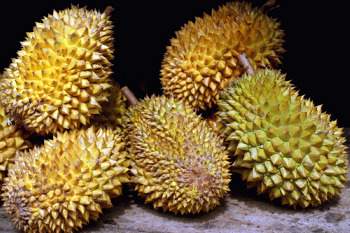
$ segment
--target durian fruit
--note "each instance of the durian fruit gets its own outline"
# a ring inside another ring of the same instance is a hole
[[[274,67],[280,63],[280,58],[281,54],[284,50],[282,46],[284,33],[280,28],[280,24],[276,20],[269,17],[260,9],[254,8],[248,3],[235,1],[222,6],[217,11],[213,10],[211,15],[204,14],[203,18],[198,18],[193,22],[189,22],[177,32],[175,38],[171,39],[170,44],[167,48],[162,64],[161,75],[161,81],[164,92],[168,96],[173,96],[178,99],[183,100],[197,110],[204,110],[215,106],[221,90],[225,88],[231,80],[237,79],[245,71],[238,60],[238,54],[245,53],[248,57],[250,62],[254,68],[263,68]]]
[[[211,116],[206,119],[206,120],[208,124],[211,128],[218,136],[222,136],[222,132],[224,128],[224,126],[218,117],[217,114],[212,114]]]
[[[0,184],[2,184],[3,180],[6,175],[9,168],[13,163],[14,158],[17,151],[23,150],[27,148],[28,144],[27,144],[22,131],[18,129],[13,120],[8,117],[5,113],[4,108],[0,106]]]
[[[110,94],[108,98],[108,101],[102,104],[102,110],[101,114],[94,116],[92,120],[91,119],[92,124],[96,125],[100,127],[124,128],[126,127],[126,114],[129,105],[126,97],[122,93],[120,85],[116,81],[111,81],[112,86],[109,90]]]
[[[73,232],[79,229],[91,220],[96,220],[102,212],[102,208],[112,207],[111,198],[121,195],[123,183],[128,181],[128,169],[129,163],[126,159],[125,145],[120,136],[110,129],[97,129],[93,127],[86,130],[74,130],[67,133],[59,133],[53,140],[49,140],[41,147],[37,147],[32,150],[19,154],[13,167],[9,172],[9,176],[4,184],[2,197],[4,202],[4,207],[19,230],[30,233]]]
[[[305,99],[299,95],[290,82],[285,80],[285,76],[278,71],[270,70],[261,70],[251,76],[246,75],[223,92],[218,103],[219,110],[218,115],[224,126],[223,133],[229,149],[234,156],[233,170],[241,174],[243,179],[251,187],[256,187],[259,193],[267,193],[271,199],[281,200],[282,204],[295,207],[302,207],[317,206],[338,196],[346,180],[347,167],[346,148],[344,144],[345,140],[342,134],[342,129],[337,127],[336,121],[331,121],[330,116],[322,111],[320,106],[315,106],[312,101]]]
[[[21,121],[27,130],[41,134],[55,133],[64,129],[74,129],[89,123],[91,116],[101,113],[101,103],[107,101],[109,85],[109,77],[111,73],[111,61],[113,57],[113,50],[112,23],[110,19],[109,11],[102,13],[82,8],[73,7],[62,11],[56,12],[46,17],[34,27],[33,32],[28,33],[25,41],[21,43],[22,49],[17,53],[18,57],[14,59],[4,73],[4,77],[0,82],[0,100],[9,114],[17,120]]]
[[[201,212],[207,212],[217,206],[229,189],[228,185],[230,180],[228,156],[222,145],[222,140],[216,136],[204,120],[197,116],[190,107],[172,98],[158,97],[153,97],[145,99],[130,108],[128,129],[130,146],[129,155],[131,159],[136,191],[144,198],[146,203],[151,203],[154,208],[158,208],[178,214],[195,214]]]

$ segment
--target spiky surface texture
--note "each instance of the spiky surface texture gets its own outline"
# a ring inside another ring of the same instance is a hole
[[[0,83],[0,102],[5,106],[7,113],[23,123],[28,130],[41,134],[53,133],[67,129],[73,129],[88,124],[91,117],[101,111],[101,103],[108,99],[109,77],[111,73],[111,60],[113,56],[112,22],[107,14],[73,7],[59,12],[54,11],[52,15],[46,17],[34,27],[33,32],[27,33],[27,39],[22,43],[22,49],[17,53],[18,57],[13,60]]]
[[[14,123],[5,113],[4,108],[0,106],[0,184],[2,184],[3,180],[7,173],[8,168],[12,165],[16,152],[27,148],[27,144],[25,142],[22,131],[16,127]]]
[[[228,185],[230,180],[228,157],[223,147],[222,142],[209,127],[191,108],[176,100],[164,97],[147,98],[130,109],[129,139],[130,143],[130,157],[134,164],[133,171],[135,175],[136,190],[144,197],[147,203],[152,203],[155,208],[161,208],[165,211],[183,214],[192,214],[209,211],[219,204],[220,200],[229,189]]]
[[[128,102],[126,98],[122,93],[120,85],[116,81],[111,81],[112,87],[109,91],[110,95],[107,102],[102,104],[102,110],[101,114],[95,116],[91,121],[94,125],[98,125],[99,127],[126,128],[126,114],[128,107]]]
[[[234,85],[225,90],[218,102],[219,110],[218,114],[225,127],[223,132],[230,149],[235,154],[234,170],[242,174],[242,178],[251,186],[256,186],[259,193],[268,193],[271,199],[280,198],[283,204],[296,207],[317,206],[339,195],[346,180],[347,162],[344,141],[341,129],[337,127],[336,121],[331,121],[329,115],[321,111],[321,106],[316,106],[309,100],[302,98],[298,93],[279,71],[263,70],[252,76],[245,76]]]
[[[213,115],[206,119],[206,120],[208,124],[217,135],[221,137],[222,136],[222,132],[224,128],[224,126],[216,114],[213,114]]]
[[[210,15],[205,14],[202,18],[196,18],[195,22],[190,22],[183,27],[170,42],[163,60],[161,72],[161,80],[164,91],[167,96],[173,96],[178,99],[183,100],[196,109],[205,109],[215,106],[221,90],[227,86],[230,81],[240,76],[244,71],[243,67],[239,64],[237,57],[241,53],[245,52],[254,68],[272,67],[280,63],[280,55],[283,51],[282,45],[283,41],[283,33],[278,22],[264,14],[260,9],[253,8],[249,3],[233,2],[221,7]]]
[[[3,194],[4,208],[18,228],[22,231],[32,233],[37,232],[41,233],[54,232],[72,232],[80,228],[91,220],[97,220],[103,208],[112,207],[110,198],[120,195],[122,191],[122,183],[128,181],[128,169],[129,163],[126,159],[125,146],[120,137],[110,129],[96,129],[92,127],[86,130],[74,130],[68,133],[59,133],[53,140],[45,141],[44,146],[26,152],[17,157],[3,188]]]

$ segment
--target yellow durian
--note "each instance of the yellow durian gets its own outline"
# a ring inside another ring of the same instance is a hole
[[[205,121],[198,116],[190,107],[172,98],[158,97],[153,96],[145,99],[130,108],[128,132],[129,152],[136,191],[144,198],[146,203],[151,203],[154,207],[178,214],[196,214],[202,212],[207,212],[219,205],[221,200],[229,189],[228,185],[230,181],[229,164],[228,157],[221,140],[210,128]]]
[[[113,46],[112,23],[110,19],[110,7],[103,14],[95,10],[88,10],[83,8],[74,7],[51,14],[35,25],[33,32],[27,33],[26,40],[21,43],[22,47],[17,56],[5,71],[0,83],[0,102],[10,116],[21,122],[27,130],[40,134],[56,133],[65,129],[74,129],[89,123],[91,117],[101,112],[101,103],[107,101],[111,70],[113,55]]]
[[[125,146],[120,135],[115,133],[112,129],[97,129],[91,126],[89,129],[72,131],[58,134],[53,140],[47,140],[42,147],[38,147],[18,155],[9,175],[5,180],[2,197],[5,209],[19,230],[29,233],[54,233],[73,232],[81,228],[91,220],[96,220],[102,212],[102,208],[112,207],[111,198],[121,195],[122,189],[122,183],[129,182],[128,171],[129,162],[126,158]]]
[[[250,3],[235,1],[222,6],[217,10],[213,10],[211,15],[204,14],[203,18],[196,18],[195,22],[190,22],[185,25],[177,32],[175,37],[171,39],[170,44],[167,48],[162,64],[161,75],[161,82],[165,95],[172,96],[177,99],[182,100],[197,110],[205,110],[215,106],[220,92],[233,80],[238,78],[244,73],[244,69],[238,61],[238,55],[244,53],[248,56],[249,60],[254,68],[274,67],[280,63],[280,58],[281,54],[284,50],[282,46],[284,33],[280,28],[280,24],[274,19],[269,17],[260,9],[252,7]]]

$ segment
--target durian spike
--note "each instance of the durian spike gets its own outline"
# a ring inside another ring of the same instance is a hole
[[[129,104],[127,99],[121,91],[121,87],[117,81],[111,80],[110,84],[113,85],[109,91],[110,94],[107,101],[101,105],[102,109],[101,114],[94,116],[91,121],[93,125],[105,128],[107,127],[118,128],[122,129],[126,125],[124,121],[126,118],[126,114]]]
[[[125,85],[122,89],[121,88],[122,92],[128,100],[131,105],[134,105],[138,103],[138,100],[132,91],[126,86]]]
[[[0,105],[0,185],[2,184],[3,180],[7,175],[8,169],[13,165],[14,157],[18,151],[22,151],[28,148],[31,144],[25,139],[27,138],[24,132],[13,119],[12,119],[5,113],[5,109]]]
[[[249,61],[245,53],[243,53],[238,56],[239,61],[244,68],[246,72],[248,75],[252,75],[254,74],[254,70]]]

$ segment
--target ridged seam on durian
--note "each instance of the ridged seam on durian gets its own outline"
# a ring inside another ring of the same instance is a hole
[[[229,149],[234,156],[233,170],[240,173],[249,186],[257,187],[258,193],[267,193],[271,199],[281,198],[282,204],[297,207],[317,206],[338,196],[346,180],[347,166],[346,149],[342,129],[337,127],[336,121],[331,121],[330,115],[322,112],[320,106],[316,106],[309,100],[303,98],[285,78],[280,72],[271,70],[261,70],[252,76],[243,75],[244,77],[231,85],[228,89],[223,92],[218,102],[219,110],[218,115],[224,126],[223,134]]]
[[[231,80],[238,78],[245,71],[239,63],[237,58],[239,54],[246,53],[250,61],[254,68],[273,67],[280,63],[280,55],[284,50],[282,46],[284,32],[280,29],[280,25],[276,20],[269,17],[260,9],[253,8],[250,3],[234,1],[212,11],[211,15],[205,14],[202,18],[198,18],[193,22],[189,22],[178,31],[168,47],[162,63],[161,76],[162,87],[166,95],[171,96],[184,101],[196,109],[207,109],[215,106],[221,90],[225,88]]]
[[[27,39],[22,43],[22,48],[17,54],[17,58],[13,59],[11,64],[4,74],[4,78],[0,82],[1,102],[9,114],[19,120],[29,130],[41,134],[55,133],[64,129],[73,129],[89,123],[91,116],[99,114],[101,110],[100,104],[107,101],[109,85],[109,77],[111,73],[111,61],[113,57],[113,50],[112,23],[108,14],[82,8],[73,7],[56,13],[56,11],[46,17],[34,27],[33,32],[27,33]]]

